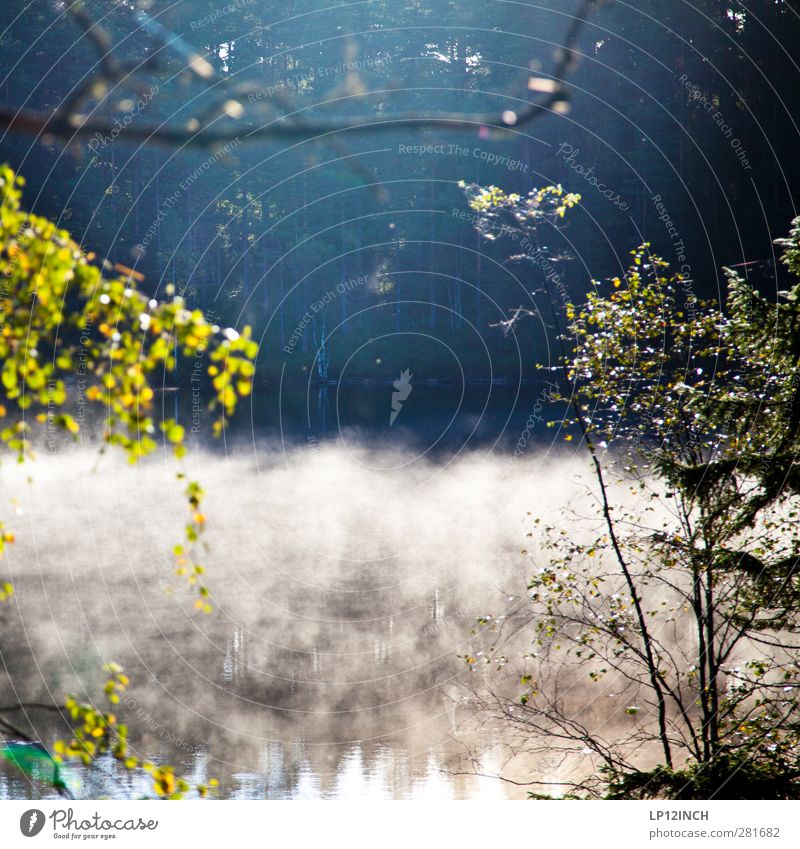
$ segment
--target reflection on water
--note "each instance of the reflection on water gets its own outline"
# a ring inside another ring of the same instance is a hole
[[[132,470],[117,458],[104,457],[95,472],[96,455],[88,450],[45,458],[30,468],[4,470],[2,520],[18,536],[2,565],[16,587],[15,601],[0,612],[0,699],[62,702],[66,692],[88,701],[100,696],[103,664],[112,659],[123,664],[133,683],[118,712],[132,728],[132,747],[139,756],[172,764],[193,782],[218,777],[222,795],[233,798],[472,797],[507,794],[509,785],[459,772],[495,772],[495,740],[466,736],[469,708],[459,687],[471,674],[459,656],[469,653],[475,621],[489,609],[500,614],[512,588],[522,588],[530,565],[522,554],[529,510],[552,509],[553,481],[563,482],[564,468],[532,457],[516,464],[508,457],[465,455],[448,465],[404,461],[404,456],[324,445],[317,449],[223,457],[198,454],[186,460],[190,477],[200,479],[208,493],[206,570],[216,610],[208,617],[194,611],[194,594],[175,576],[170,547],[180,538],[186,511],[173,460],[161,458]],[[142,776],[124,774],[108,759],[92,769],[71,768],[69,783],[80,797],[126,797],[144,794],[150,785]],[[0,798],[34,797],[49,794],[44,776],[29,778],[5,763],[0,766]],[[61,719],[33,712],[16,715],[17,724],[49,745],[67,730]],[[481,769],[462,761],[466,749],[478,751]]]
[[[223,662],[222,679],[226,682],[241,681],[247,674],[249,663],[247,646],[248,636],[241,626],[235,626],[232,637],[228,640]]]
[[[367,747],[357,745],[342,751],[337,760],[335,771],[326,771],[313,767],[309,761],[301,759],[299,767],[292,771],[293,781],[289,785],[285,765],[285,748],[272,745],[263,752],[263,769],[256,773],[237,773],[231,777],[237,785],[230,794],[230,798],[337,799],[370,798],[377,799],[406,798],[412,799],[505,798],[503,786],[491,778],[453,776],[443,767],[441,753],[437,750],[413,755],[398,748],[386,745]]]
[[[259,764],[251,771],[231,771],[224,780],[223,796],[233,799],[422,799],[507,798],[509,794],[503,784],[487,775],[471,776],[454,775],[446,763],[439,747],[423,752],[408,752],[400,747],[386,744],[369,746],[359,744],[341,748],[323,758],[310,758],[302,741],[291,743],[267,743],[258,754],[254,749],[252,756]],[[142,776],[133,776],[118,769],[111,758],[102,758],[93,768],[75,767],[66,770],[68,785],[76,797],[128,799],[150,795],[151,784]],[[44,771],[36,771],[29,777],[7,765],[0,765],[0,799],[43,798],[58,799],[58,794],[48,786],[47,776]],[[201,783],[220,773],[217,763],[210,770],[208,752],[198,752],[190,757],[173,756],[171,761],[192,783]],[[160,749],[148,755],[152,757],[171,756]],[[492,770],[494,765],[487,759],[487,769]]]

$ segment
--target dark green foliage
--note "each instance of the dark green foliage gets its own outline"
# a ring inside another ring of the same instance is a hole
[[[661,765],[647,772],[623,772],[605,771],[604,776],[608,784],[607,799],[665,799],[686,801],[691,800],[787,800],[800,798],[800,774],[795,763],[776,763],[768,759],[756,761],[748,757],[722,757],[708,763],[693,764],[685,769],[675,771]]]

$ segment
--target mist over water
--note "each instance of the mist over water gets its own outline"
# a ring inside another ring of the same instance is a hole
[[[283,451],[272,445],[226,455],[196,450],[182,463],[189,479],[200,481],[207,492],[204,566],[215,609],[210,616],[194,610],[195,592],[175,572],[171,547],[181,540],[187,512],[176,462],[162,457],[132,469],[121,458],[84,447],[4,470],[2,519],[17,535],[5,565],[16,588],[16,605],[1,618],[4,691],[21,700],[62,702],[68,692],[90,701],[99,699],[103,662],[121,662],[133,682],[119,715],[131,725],[137,752],[175,764],[191,777],[217,776],[226,796],[446,795],[469,796],[507,792],[497,781],[457,778],[448,772],[467,742],[459,738],[458,684],[471,674],[459,656],[469,653],[477,616],[502,613],[523,595],[531,564],[522,551],[533,514],[546,517],[585,491],[576,476],[586,466],[565,456],[463,453],[448,462],[431,462],[414,451],[375,449],[349,441]],[[0,795],[18,795],[28,778],[0,770]],[[64,729],[29,716],[45,741]],[[111,779],[93,792],[125,795]],[[481,740],[489,764],[493,739]],[[101,779],[85,774],[85,788]]]
[[[760,3],[454,2],[261,3],[206,0],[35,4],[0,3],[1,44],[9,59],[0,97],[3,153],[0,157],[0,411],[7,459],[0,472],[0,547],[0,614],[0,800],[55,797],[54,744],[75,730],[63,707],[69,695],[107,711],[105,664],[118,662],[131,680],[114,712],[130,730],[129,770],[109,755],[63,769],[72,796],[88,800],[162,795],[140,764],[170,765],[192,788],[218,778],[222,798],[475,798],[567,793],[612,762],[637,791],[671,795],[683,767],[699,791],[730,767],[714,794],[760,792],[793,744],[790,703],[798,685],[789,642],[765,632],[790,621],[795,535],[764,517],[791,491],[786,454],[798,444],[796,322],[798,143],[800,0]],[[170,442],[134,468],[116,447],[100,453],[103,431],[126,426]],[[204,527],[187,568],[201,564],[211,612],[176,563],[196,523]],[[203,486],[202,520],[186,502],[190,480]],[[37,439],[37,461],[14,464],[17,445]],[[745,505],[764,511],[750,523],[731,519]],[[741,671],[762,681],[747,691]]]

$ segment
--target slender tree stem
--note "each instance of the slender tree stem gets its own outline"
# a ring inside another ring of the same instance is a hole
[[[574,403],[573,408],[594,465],[595,473],[600,490],[604,517],[616,558],[626,581],[635,610],[644,648],[650,683],[657,697],[659,734],[663,749],[666,765],[671,769],[673,765],[670,742],[668,737],[667,726],[666,700],[659,679],[659,673],[652,646],[652,641],[633,577],[622,551],[617,535],[610,507],[607,490],[600,462],[578,405]]]

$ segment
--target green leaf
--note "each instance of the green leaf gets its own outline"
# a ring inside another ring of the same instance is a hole
[[[182,442],[184,438],[185,432],[184,427],[176,423],[173,423],[168,426],[166,433],[167,439],[171,442],[175,444]]]

